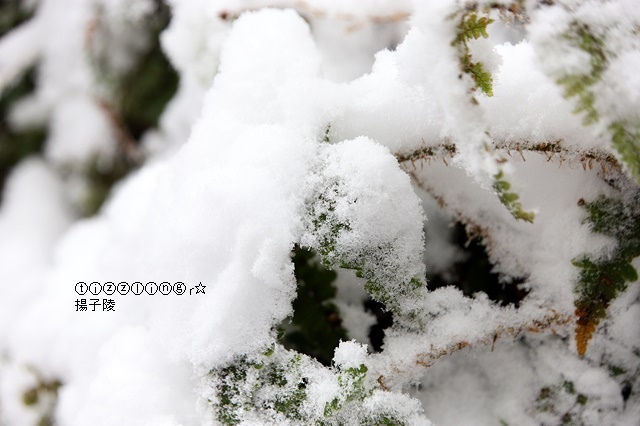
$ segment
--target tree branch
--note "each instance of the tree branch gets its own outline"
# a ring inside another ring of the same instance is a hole
[[[236,19],[242,14],[246,12],[257,10],[267,7],[283,9],[286,8],[293,8],[301,14],[320,19],[325,18],[330,18],[350,23],[349,30],[355,30],[367,24],[390,24],[404,21],[411,16],[411,11],[399,9],[394,12],[387,14],[356,15],[351,13],[337,12],[330,12],[313,6],[303,0],[275,0],[257,7],[232,10],[226,10],[219,13],[220,19],[227,20],[232,20]]]
[[[560,314],[552,310],[546,312],[538,318],[527,322],[511,326],[499,325],[492,330],[488,330],[475,340],[463,339],[452,339],[444,345],[436,345],[432,344],[423,351],[406,355],[413,359],[408,362],[397,362],[391,357],[387,357],[384,353],[380,354],[373,373],[380,387],[385,390],[399,390],[409,381],[414,381],[417,373],[432,366],[442,357],[450,355],[465,348],[470,348],[476,346],[491,346],[491,351],[494,350],[495,343],[499,338],[510,337],[514,338],[525,333],[538,333],[548,331],[557,334],[556,328],[563,328],[573,323],[574,319],[571,314]],[[383,375],[386,371],[387,376]]]
[[[563,146],[563,139],[558,140],[537,142],[494,141],[492,148],[497,151],[505,151],[509,156],[513,152],[517,152],[524,158],[523,152],[530,152],[545,155],[549,162],[557,158],[561,165],[565,162],[579,162],[584,170],[593,168],[595,162],[599,164],[604,174],[622,171],[622,166],[613,154],[603,150],[591,149],[582,151]],[[394,154],[399,163],[411,162],[415,167],[415,162],[422,162],[441,157],[446,162],[447,157],[454,158],[458,151],[456,145],[446,138],[442,143],[423,147],[409,152],[399,152]]]

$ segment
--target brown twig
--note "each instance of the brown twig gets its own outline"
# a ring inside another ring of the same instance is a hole
[[[480,225],[470,218],[466,216],[461,212],[455,209],[453,213],[455,220],[463,224],[468,236],[467,247],[476,237],[484,245],[490,257],[493,250],[493,242],[489,232],[488,228]],[[449,208],[443,196],[435,191],[435,189],[428,185],[416,174],[415,170],[407,171],[407,172],[416,186],[417,186],[425,192],[433,197],[441,208],[444,209]]]
[[[559,326],[565,326],[573,323],[574,319],[573,315],[562,315],[552,310],[552,313],[522,325],[514,327],[500,326],[491,332],[485,334],[486,336],[472,343],[475,345],[490,346],[492,351],[497,340],[503,337],[516,337],[525,332],[533,332],[537,333],[551,329],[555,333],[554,327]],[[451,343],[447,346],[442,348],[430,348],[429,350],[417,355],[416,364],[427,368],[431,366],[440,358],[471,346],[471,342],[464,340]]]

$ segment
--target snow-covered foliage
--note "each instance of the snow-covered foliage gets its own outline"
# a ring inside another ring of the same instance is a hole
[[[606,425],[637,425],[640,418],[640,184],[640,10],[633,0],[398,1],[318,0],[8,0],[0,9],[0,425]],[[78,283],[106,285],[103,293],[78,292]],[[120,292],[121,283],[142,285],[146,293]],[[165,283],[172,291],[149,291]],[[106,283],[119,289],[108,295]]]

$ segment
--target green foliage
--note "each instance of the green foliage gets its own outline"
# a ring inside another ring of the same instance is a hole
[[[330,142],[331,128],[331,124],[328,124],[325,129],[323,138],[322,139],[323,142],[328,143]]]
[[[583,406],[586,405],[587,401],[588,401],[588,397],[583,394],[578,394],[576,398],[576,402],[581,405]]]
[[[588,310],[590,319],[600,318],[604,318],[606,309],[608,305],[618,294],[626,289],[626,282],[637,280],[637,273],[631,264],[626,260],[619,258],[603,261],[597,263],[587,258],[582,258],[573,261],[573,265],[581,269],[579,291],[580,297],[576,303],[576,308]]]
[[[132,170],[137,166],[120,152],[114,159],[105,164],[95,157],[89,163],[84,173],[87,185],[87,190],[81,212],[83,216],[87,217],[92,216],[97,213],[109,195],[113,185],[128,174]]]
[[[601,366],[608,369],[610,377],[613,378],[620,388],[620,394],[626,404],[632,395],[633,394],[637,394],[638,386],[640,383],[639,379],[640,377],[640,368],[636,365],[630,368],[623,368],[613,363],[611,359],[606,355],[601,360]],[[636,356],[640,355],[635,347],[632,353]]]
[[[56,424],[53,419],[50,415],[43,415],[39,420],[37,424],[37,426],[53,426]]]
[[[571,44],[589,55],[590,61],[589,69],[582,73],[570,74],[561,77],[556,82],[564,88],[563,94],[565,98],[577,98],[574,113],[583,113],[583,125],[590,125],[600,121],[600,114],[596,108],[596,98],[593,87],[601,78],[608,65],[605,38],[595,34],[593,30],[585,24],[574,22],[563,36]],[[636,122],[619,121],[617,120],[610,123],[608,127],[614,149],[619,153],[623,161],[637,181],[640,181],[640,124]]]
[[[62,384],[59,380],[45,380],[41,378],[38,378],[37,383],[32,387],[23,392],[22,397],[22,402],[25,406],[34,407],[44,401],[45,407],[41,406],[37,426],[50,426],[54,424],[53,419],[53,413],[58,397],[58,391]]]
[[[11,128],[6,119],[11,108],[14,103],[34,90],[35,84],[35,69],[33,68],[27,72],[17,81],[6,89],[0,97],[0,198],[1,200],[2,189],[7,176],[15,165],[30,155],[40,152],[43,146],[46,135],[45,129],[39,128],[33,128],[17,131]]]
[[[239,365],[232,365],[221,370],[219,374],[220,382],[218,389],[219,400],[217,413],[219,421],[226,425],[237,425],[240,421],[236,411],[241,408],[241,402],[238,398],[242,390],[241,385],[246,378],[246,365],[239,363]]]
[[[507,277],[496,273],[487,253],[487,249],[484,245],[481,237],[469,234],[465,226],[458,221],[452,229],[451,241],[463,255],[460,261],[456,262],[448,269],[438,274],[427,273],[428,288],[432,290],[450,285],[453,285],[461,290],[466,297],[473,297],[475,293],[483,292],[492,300],[504,306],[513,305],[518,308],[520,302],[528,295],[528,290],[520,285],[527,280],[522,277]]]
[[[535,407],[536,411],[548,414],[557,418],[561,425],[585,425],[582,419],[584,408],[588,401],[588,397],[585,395],[576,391],[574,382],[565,379],[563,382],[552,386],[546,386],[541,388],[535,403]]]
[[[377,426],[403,426],[405,423],[398,420],[383,415],[377,423],[371,423],[376,425]]]
[[[238,425],[248,418],[265,424],[282,424],[288,421],[296,424],[332,426],[341,425],[405,425],[393,406],[385,407],[372,406],[364,409],[366,399],[372,396],[376,391],[366,379],[368,368],[364,365],[342,369],[338,367],[326,368],[308,357],[285,349],[275,344],[272,349],[256,356],[246,356],[227,366],[209,373],[216,392],[216,396],[210,402],[219,422],[225,425]],[[318,385],[317,380],[325,382],[321,386],[325,389],[333,389],[328,402],[322,407],[310,405],[308,392],[312,386]]]
[[[627,123],[615,122],[608,126],[612,136],[612,142],[614,147],[621,156],[623,161],[637,181],[640,182],[640,125],[632,125]]]
[[[138,139],[149,129],[157,126],[158,120],[166,105],[174,97],[178,84],[178,77],[162,51],[160,44],[160,34],[169,23],[170,11],[164,2],[156,1],[156,13],[144,23],[148,28],[150,40],[148,48],[137,56],[135,65],[124,75],[116,75],[110,70],[106,60],[95,53],[92,59],[94,71],[108,86],[113,96],[114,106],[108,103],[104,104],[122,138],[127,139],[124,143],[130,143],[134,149]],[[97,213],[109,194],[114,184],[124,177],[137,166],[137,161],[121,149],[113,159],[93,158],[85,167],[83,173],[87,182],[87,194],[81,208],[83,216],[91,216]]]
[[[214,379],[216,383],[217,401],[213,402],[218,419],[224,425],[236,425],[240,423],[244,414],[258,407],[268,412],[272,411],[292,420],[298,420],[302,419],[301,408],[302,404],[306,398],[306,386],[309,380],[302,376],[300,365],[302,356],[293,352],[285,352],[285,359],[277,359],[272,356],[262,355],[260,361],[244,358],[216,372]]]
[[[426,285],[424,279],[413,277],[407,282],[399,283],[393,282],[389,282],[384,275],[380,273],[381,257],[388,251],[384,244],[377,249],[373,249],[363,250],[360,257],[355,260],[340,260],[336,266],[354,271],[356,276],[365,280],[364,289],[370,294],[372,298],[382,303],[390,310],[396,314],[401,314],[402,310],[400,304],[400,300],[414,291]],[[334,246],[326,246],[321,252],[327,253],[327,257],[323,258],[323,262],[331,262],[329,256],[334,257],[337,251],[329,251],[329,248]],[[394,290],[398,290],[397,294]]]
[[[333,213],[335,210],[335,201],[329,199],[319,193],[317,202],[311,208],[312,222],[315,230],[320,236],[318,251],[321,257],[321,261],[325,268],[330,269],[335,266],[339,266],[348,269],[356,269],[356,265],[350,265],[344,262],[337,262],[334,258],[336,251],[336,243],[340,232],[347,231],[351,229],[348,223],[341,222],[334,220]],[[335,194],[339,195],[338,189],[334,189]],[[358,273],[358,277],[362,277],[362,273]]]
[[[460,66],[462,71],[472,77],[476,86],[486,95],[490,97],[493,96],[493,79],[491,74],[486,70],[481,62],[473,62],[468,43],[469,41],[481,38],[488,38],[487,27],[495,21],[487,17],[480,17],[474,12],[462,14],[462,18],[458,26],[456,38],[452,42],[452,46],[457,46],[460,51]]]
[[[332,302],[336,295],[336,289],[333,283],[337,276],[335,272],[322,266],[312,251],[297,246],[292,253],[292,257],[295,268],[295,274],[297,282],[297,296],[293,303],[294,313],[289,326],[285,325],[285,331],[283,342],[284,346],[313,357],[325,365],[329,365],[333,356],[333,352],[341,340],[347,340],[347,334],[342,326],[338,310]]]
[[[595,107],[595,95],[591,89],[592,86],[599,81],[607,65],[607,59],[604,48],[605,44],[603,39],[595,35],[586,25],[574,22],[564,36],[572,45],[580,49],[588,54],[590,58],[590,69],[583,73],[579,74],[569,74],[562,77],[557,80],[558,84],[564,87],[564,98],[570,98],[577,97],[576,106],[574,110],[575,113],[584,113],[583,122],[584,125],[589,125],[598,121],[600,117]]]
[[[452,44],[465,43],[473,39],[478,39],[481,37],[488,39],[487,26],[496,21],[487,17],[482,17],[478,19],[478,15],[474,12],[469,14],[464,16],[458,28],[458,33],[456,38]]]
[[[0,4],[0,38],[2,36],[25,21],[31,18],[32,12],[25,7],[23,1],[19,0],[3,0]]]
[[[154,28],[154,34],[152,47],[145,55],[141,56],[136,66],[121,80],[119,88],[119,107],[124,121],[133,137],[137,139],[148,129],[157,126],[158,119],[169,101],[173,98],[178,86],[178,76],[162,52],[159,41],[159,33],[164,28],[161,24]]]
[[[135,67],[119,80],[117,85],[118,105],[125,123],[134,138],[139,138],[145,130],[156,126],[159,117],[169,100],[173,99],[178,83],[178,77],[163,53],[160,44],[160,34],[169,23],[170,13],[167,5],[162,2],[156,2],[157,11],[149,24],[151,43],[150,48],[139,57]]]
[[[598,112],[595,107],[595,94],[589,89],[597,80],[590,75],[576,74],[572,74],[563,77],[557,80],[558,84],[564,87],[563,97],[568,98],[577,97],[577,102],[573,113],[584,113],[583,122],[584,125],[589,125],[597,122],[600,118]]]
[[[308,201],[308,208],[314,235],[318,236],[318,246],[314,248],[321,257],[322,263],[326,268],[338,267],[355,271],[356,276],[365,280],[364,289],[376,300],[385,304],[387,308],[396,313],[401,312],[400,299],[425,285],[424,277],[414,277],[405,282],[395,282],[384,269],[391,269],[388,263],[397,261],[397,259],[388,259],[388,253],[393,251],[391,242],[379,242],[376,246],[358,249],[357,254],[343,252],[337,248],[337,241],[342,233],[351,231],[351,225],[347,222],[339,220],[334,213],[337,200],[341,198],[347,198],[339,182],[336,182],[322,193],[316,194],[314,199]]]
[[[46,136],[45,130],[40,128],[35,128],[16,132],[6,128],[2,128],[0,123],[0,201],[2,193],[1,189],[4,187],[4,183],[8,175],[14,166],[24,159],[33,154],[41,152]]]
[[[613,259],[618,258],[626,260],[628,264],[634,258],[640,255],[640,194],[635,194],[624,201],[603,197],[584,205],[588,213],[587,221],[590,225],[593,232],[601,233],[614,238],[618,241],[618,246],[615,252],[612,256]],[[626,275],[630,274],[636,277],[635,273],[627,272]]]
[[[492,75],[484,69],[482,62],[473,63],[469,62],[468,72],[472,75],[477,87],[481,89],[489,97],[493,96],[493,91],[492,87],[493,81]]]
[[[341,372],[338,376],[338,383],[342,391],[339,396],[335,398],[330,402],[325,405],[324,413],[325,417],[330,417],[329,416],[343,407],[345,403],[355,400],[362,400],[371,394],[371,390],[366,390],[365,387],[364,382],[368,368],[363,364],[356,368],[349,368]]]
[[[603,234],[613,238],[617,241],[617,246],[611,254],[602,258],[594,259],[584,256],[573,260],[573,265],[581,270],[576,288],[577,297],[575,301],[576,313],[578,317],[576,335],[579,353],[584,355],[588,343],[598,323],[605,317],[608,306],[627,287],[627,283],[637,281],[639,275],[630,262],[636,257],[640,255],[640,194],[636,194],[625,202],[616,199],[603,197],[584,205],[588,215],[586,221],[594,232]]]
[[[594,34],[587,25],[575,22],[571,27],[572,31],[566,34],[567,39],[568,38],[582,50],[590,55],[591,75],[596,80],[600,78],[607,65],[607,60],[604,47],[605,45],[603,39]]]
[[[519,195],[514,192],[509,192],[511,185],[508,181],[505,180],[503,171],[501,171],[494,176],[495,181],[493,186],[498,195],[500,201],[517,220],[522,220],[531,223],[533,223],[535,217],[535,213],[525,210],[519,201]]]
[[[123,130],[136,140],[148,129],[157,126],[158,119],[168,102],[173,98],[178,86],[178,76],[165,56],[160,45],[160,34],[169,23],[170,19],[170,9],[163,1],[155,0],[155,13],[149,17],[143,22],[135,25],[145,25],[149,42],[147,48],[136,54],[136,63],[124,74],[118,71],[113,70],[108,60],[108,54],[98,49],[89,51],[94,73],[106,88],[110,95],[107,103],[112,103]]]
[[[616,377],[624,374],[627,372],[624,368],[614,365],[610,365],[609,368],[609,370],[611,377]]]

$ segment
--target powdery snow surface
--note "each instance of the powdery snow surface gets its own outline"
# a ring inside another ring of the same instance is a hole
[[[35,17],[0,38],[0,91],[37,62],[36,90],[9,110],[10,125],[20,129],[46,124],[49,129],[42,156],[25,159],[10,172],[0,203],[0,425],[32,425],[47,418],[60,425],[216,425],[226,420],[216,407],[234,407],[239,425],[340,423],[430,425],[535,425],[540,424],[635,425],[640,415],[640,350],[638,285],[632,282],[610,304],[583,358],[577,355],[575,339],[576,258],[612,256],[617,241],[588,229],[584,204],[602,197],[621,198],[621,190],[636,185],[612,160],[617,156],[606,126],[639,121],[639,43],[628,36],[640,26],[640,14],[630,1],[562,2],[550,7],[527,1],[527,19],[503,10],[502,22],[489,27],[490,38],[469,41],[470,54],[493,74],[493,97],[475,89],[474,77],[460,70],[460,50],[452,45],[464,9],[458,1],[218,1],[168,0],[173,19],[160,36],[162,49],[180,76],[179,88],[154,128],[141,137],[146,162],[116,185],[100,211],[90,218],[77,218],[79,175],[93,160],[112,161],[122,141],[105,106],[109,88],[96,74],[88,52],[104,57],[112,73],[126,73],[147,43],[145,21],[157,11],[155,2],[110,0],[79,1],[43,0],[34,4]],[[331,368],[277,345],[277,326],[291,315],[296,283],[290,252],[296,243],[313,248],[338,270],[336,304],[350,340],[339,344]],[[494,271],[505,285],[517,280],[528,295],[517,305],[501,306],[483,293],[467,296],[453,286],[428,291],[424,273],[443,274],[467,258],[463,250],[453,243],[449,225],[458,220],[481,239]],[[601,120],[588,126],[557,80],[591,68],[591,55],[562,35],[580,21],[607,40],[608,66],[592,89]],[[76,282],[185,282],[187,295],[113,295],[116,312],[75,312]],[[369,330],[377,318],[363,308],[365,284],[383,298],[395,316],[381,353],[372,353]],[[519,220],[501,203],[493,185],[500,171],[524,210],[534,214],[533,223]],[[297,401],[273,384],[255,389],[265,371],[282,372],[287,386],[300,382],[305,400]],[[242,362],[249,366],[238,384],[227,368]],[[226,401],[223,390],[231,388],[254,399]],[[285,415],[273,401],[292,405],[298,417]],[[494,2],[491,18],[500,20],[499,6],[508,2]],[[25,403],[32,389],[39,389],[37,402]],[[187,294],[201,282],[205,294]]]

